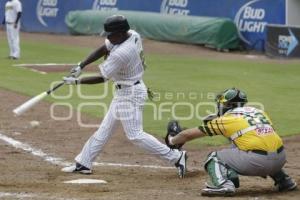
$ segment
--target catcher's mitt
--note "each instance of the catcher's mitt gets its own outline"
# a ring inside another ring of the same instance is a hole
[[[173,137],[180,133],[182,130],[182,129],[179,124],[178,121],[174,120],[173,120],[169,122],[167,126],[167,134],[165,138],[165,142],[167,146],[173,149],[181,149],[181,147],[185,144],[179,144],[171,145],[169,141],[169,136]]]

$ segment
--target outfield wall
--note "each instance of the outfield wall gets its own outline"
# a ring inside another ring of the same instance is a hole
[[[128,10],[153,12],[166,14],[204,16],[213,17],[227,17],[234,21],[239,30],[239,35],[241,39],[248,48],[253,48],[259,50],[264,50],[265,32],[265,28],[266,24],[286,24],[286,0],[203,0],[27,0],[23,2],[23,12],[22,27],[23,31],[42,32],[69,33],[64,21],[66,15],[69,11],[94,9],[95,10]],[[3,11],[5,0],[0,0],[0,9]],[[0,18],[3,19],[3,12],[0,12]]]
[[[209,46],[221,50],[225,50],[238,49],[240,46],[240,41],[236,27],[232,20],[225,18],[185,16],[185,17],[170,15],[162,15],[158,13],[133,11],[101,11],[88,10],[84,11],[72,11],[67,14],[66,22],[71,34],[79,35],[93,35],[98,34],[104,31],[103,24],[108,16],[116,14],[121,14],[127,17],[130,25],[133,29],[140,33],[143,37],[155,40],[164,41],[177,42],[189,44],[195,44]]]

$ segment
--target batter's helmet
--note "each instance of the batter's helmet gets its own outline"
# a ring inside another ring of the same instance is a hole
[[[130,27],[127,20],[124,16],[120,15],[113,15],[107,18],[106,19],[104,23],[104,31],[100,34],[103,36],[108,36],[108,35],[120,32],[127,32],[130,28]]]
[[[238,107],[242,107],[248,102],[247,97],[247,95],[242,91],[236,88],[229,88],[231,89],[227,89],[221,93],[216,96],[216,100],[218,108],[218,114],[219,116],[222,115],[229,110]]]

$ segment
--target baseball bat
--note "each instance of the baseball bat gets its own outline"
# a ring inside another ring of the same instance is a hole
[[[44,98],[60,87],[64,85],[64,82],[60,82],[52,88],[47,91],[43,92],[36,96],[30,99],[18,107],[13,110],[13,113],[17,116],[19,116],[34,106]]]

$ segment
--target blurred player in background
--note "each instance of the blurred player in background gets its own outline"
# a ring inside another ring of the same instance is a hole
[[[13,59],[15,60],[20,58],[20,41],[19,37],[20,27],[20,21],[22,13],[22,5],[20,1],[18,0],[8,0],[5,5],[5,14],[4,18],[2,22],[3,25],[6,25],[7,38],[9,47],[10,48],[9,59]]]
[[[248,176],[256,176],[265,177],[270,176],[274,181],[278,191],[287,191],[295,189],[298,185],[282,169],[286,161],[286,156],[282,140],[274,129],[271,120],[265,112],[253,107],[244,106],[248,101],[245,93],[235,88],[230,88],[219,94],[216,98],[218,114],[209,116],[203,120],[203,125],[198,127],[184,130],[176,133],[176,130],[181,130],[177,121],[169,122],[168,129],[173,129],[174,131],[169,130],[166,139],[166,143],[172,148],[181,147],[185,142],[205,136],[222,135],[230,140],[233,144],[232,148],[228,148],[210,153],[205,162],[205,169],[210,176],[211,182],[202,190],[202,194],[207,196],[228,195],[233,195],[239,186],[239,181],[238,174]]]

